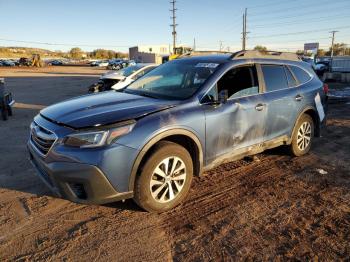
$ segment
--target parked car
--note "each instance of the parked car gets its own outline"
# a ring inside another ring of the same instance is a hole
[[[31,66],[32,64],[32,60],[28,58],[23,57],[21,58],[20,58],[18,62],[19,62],[19,66]]]
[[[107,67],[107,69],[112,70],[119,70],[126,67],[136,65],[135,61],[133,60],[125,60],[118,59],[110,61]]]
[[[109,63],[108,60],[102,60],[104,61],[100,61],[97,65],[99,67],[107,67]]]
[[[16,64],[10,60],[0,60],[0,66],[4,66],[9,67],[15,66]]]
[[[302,57],[302,61],[303,61],[307,63],[315,70],[316,70],[316,66],[314,58],[310,57]]]
[[[292,54],[251,51],[242,51],[231,55],[194,56],[173,60],[161,65],[129,85],[123,92],[106,92],[83,96],[56,104],[41,110],[32,123],[28,145],[30,158],[44,182],[57,194],[74,202],[99,204],[132,198],[143,208],[151,212],[160,212],[172,209],[186,199],[193,177],[224,162],[231,161],[275,147],[283,145],[288,147],[292,155],[301,156],[309,152],[315,136],[320,136],[321,128],[325,120],[327,97],[323,84],[309,65],[299,60],[297,56]]]
[[[105,67],[107,67],[109,62],[107,61],[109,60],[104,60],[102,61],[94,61],[90,63],[90,66]]]
[[[54,60],[49,63],[49,64],[55,66],[59,66],[64,64],[63,61],[59,60]]]
[[[15,102],[12,98],[12,94],[11,93],[6,91],[5,88],[5,82],[4,78],[0,78],[0,109],[1,115],[3,120],[7,120],[9,116],[12,116],[12,106],[13,106]]]
[[[321,76],[326,72],[328,72],[330,68],[330,62],[328,61],[319,61],[321,62],[317,62],[315,66],[315,70],[318,75]]]
[[[91,63],[90,61],[90,66],[95,67],[93,66],[97,66],[99,61],[92,61]]]
[[[117,71],[111,71],[106,73],[101,76],[98,82],[88,87],[89,93],[93,93],[105,91],[108,91],[112,89],[116,90],[120,90],[124,88],[132,82],[139,78],[156,67],[156,64],[136,64],[138,65],[128,67]]]
[[[119,70],[125,67],[126,67],[126,62],[120,59],[115,59],[117,60],[111,60],[107,66],[107,69],[112,70]]]

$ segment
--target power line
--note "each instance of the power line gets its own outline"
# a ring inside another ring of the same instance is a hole
[[[282,20],[290,18],[298,18],[302,16],[311,16],[310,11],[302,13],[296,13],[295,15],[289,16],[279,16],[275,17],[270,15],[269,18],[271,20],[278,19],[282,19]],[[327,14],[331,13],[335,11],[339,12],[339,7],[335,8],[337,9],[327,9]],[[261,21],[266,21],[267,18],[255,19],[253,17],[252,21],[254,22]],[[344,8],[344,6],[340,11],[349,10],[349,8]],[[312,10],[315,12],[317,12],[317,10]],[[333,15],[337,15],[336,13]]]
[[[131,46],[121,45],[102,45],[98,44],[94,45],[88,44],[80,44],[76,43],[72,44],[64,43],[54,43],[46,42],[30,41],[22,40],[8,39],[0,38],[0,41],[13,42],[21,43],[34,44],[46,45],[53,46],[68,46],[70,47],[75,46],[94,47],[103,47],[118,48],[125,47],[129,47]]]
[[[261,5],[249,6],[247,7],[250,9],[255,9],[264,8],[269,6],[273,6],[280,5],[286,3],[290,3],[290,0],[284,0],[286,1],[273,2],[269,3],[265,3]],[[294,0],[297,1],[299,0]]]
[[[301,24],[306,22],[319,21],[323,21],[327,20],[332,19],[331,21],[337,20],[340,19],[344,19],[344,18],[348,19],[348,17],[344,16],[334,17],[334,15],[330,16],[326,16],[315,18],[311,18],[294,20],[286,22],[276,23],[265,24],[255,25],[254,28],[263,28],[273,26],[285,25],[289,26],[290,25]]]
[[[334,3],[330,3],[329,0],[325,0],[323,1],[318,1],[317,6],[314,5],[316,4],[310,4],[293,6],[289,6],[286,8],[273,9],[269,9],[268,12],[263,12],[265,13],[260,12],[252,13],[250,16],[254,17],[262,15],[265,16],[270,16],[272,12],[273,13],[288,12],[297,10],[313,8],[312,12],[313,11],[315,10],[315,7],[320,7],[324,9],[326,8],[327,9],[328,8],[326,4],[330,4],[333,8],[335,4],[345,3],[349,3],[349,1],[347,0],[338,0],[338,1]]]
[[[306,33],[310,33],[319,32],[328,31],[334,29],[339,29],[350,28],[347,26],[341,26],[343,27],[327,28],[317,30],[313,30],[303,31],[287,33],[279,34],[264,35],[249,37],[252,38],[265,38],[274,37],[285,36],[296,35]]]

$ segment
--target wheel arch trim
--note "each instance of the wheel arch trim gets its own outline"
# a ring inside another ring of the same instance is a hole
[[[156,143],[168,137],[176,135],[182,135],[187,137],[191,139],[196,145],[198,149],[199,172],[197,173],[201,174],[203,169],[204,158],[203,153],[203,147],[198,137],[191,131],[186,129],[180,128],[173,128],[162,132],[152,137],[142,148],[137,156],[132,168],[129,180],[129,191],[134,191],[134,187],[138,169],[144,156],[147,154],[148,150],[152,148]]]
[[[295,122],[294,123],[292,131],[289,139],[288,144],[290,144],[294,135],[294,134],[296,131],[296,126],[299,120],[307,111],[311,110],[317,115],[318,119],[317,118],[317,123],[314,123],[315,126],[313,127],[317,130],[313,130],[316,132],[319,128],[319,125],[320,121],[318,116],[317,111],[314,107],[310,106],[307,106],[309,107],[306,107],[302,110],[300,112],[297,117]]]

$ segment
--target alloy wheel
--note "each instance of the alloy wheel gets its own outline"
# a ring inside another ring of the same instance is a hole
[[[299,150],[304,151],[309,145],[311,141],[312,132],[311,128],[311,124],[308,122],[303,122],[300,127],[297,134],[297,145],[299,149]]]
[[[170,201],[176,198],[184,187],[186,179],[186,167],[184,163],[180,158],[175,156],[171,156],[164,159],[157,165],[153,172],[150,182],[150,189],[152,197],[159,203],[165,203]]]

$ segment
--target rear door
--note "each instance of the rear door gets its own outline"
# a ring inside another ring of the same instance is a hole
[[[298,92],[297,82],[293,75],[288,68],[282,64],[261,64],[259,68],[262,75],[264,89],[262,97],[263,97],[266,108],[266,114],[265,141],[273,140],[273,139],[285,136],[289,136],[290,132],[294,125],[297,116],[301,108],[300,101],[301,101]]]

